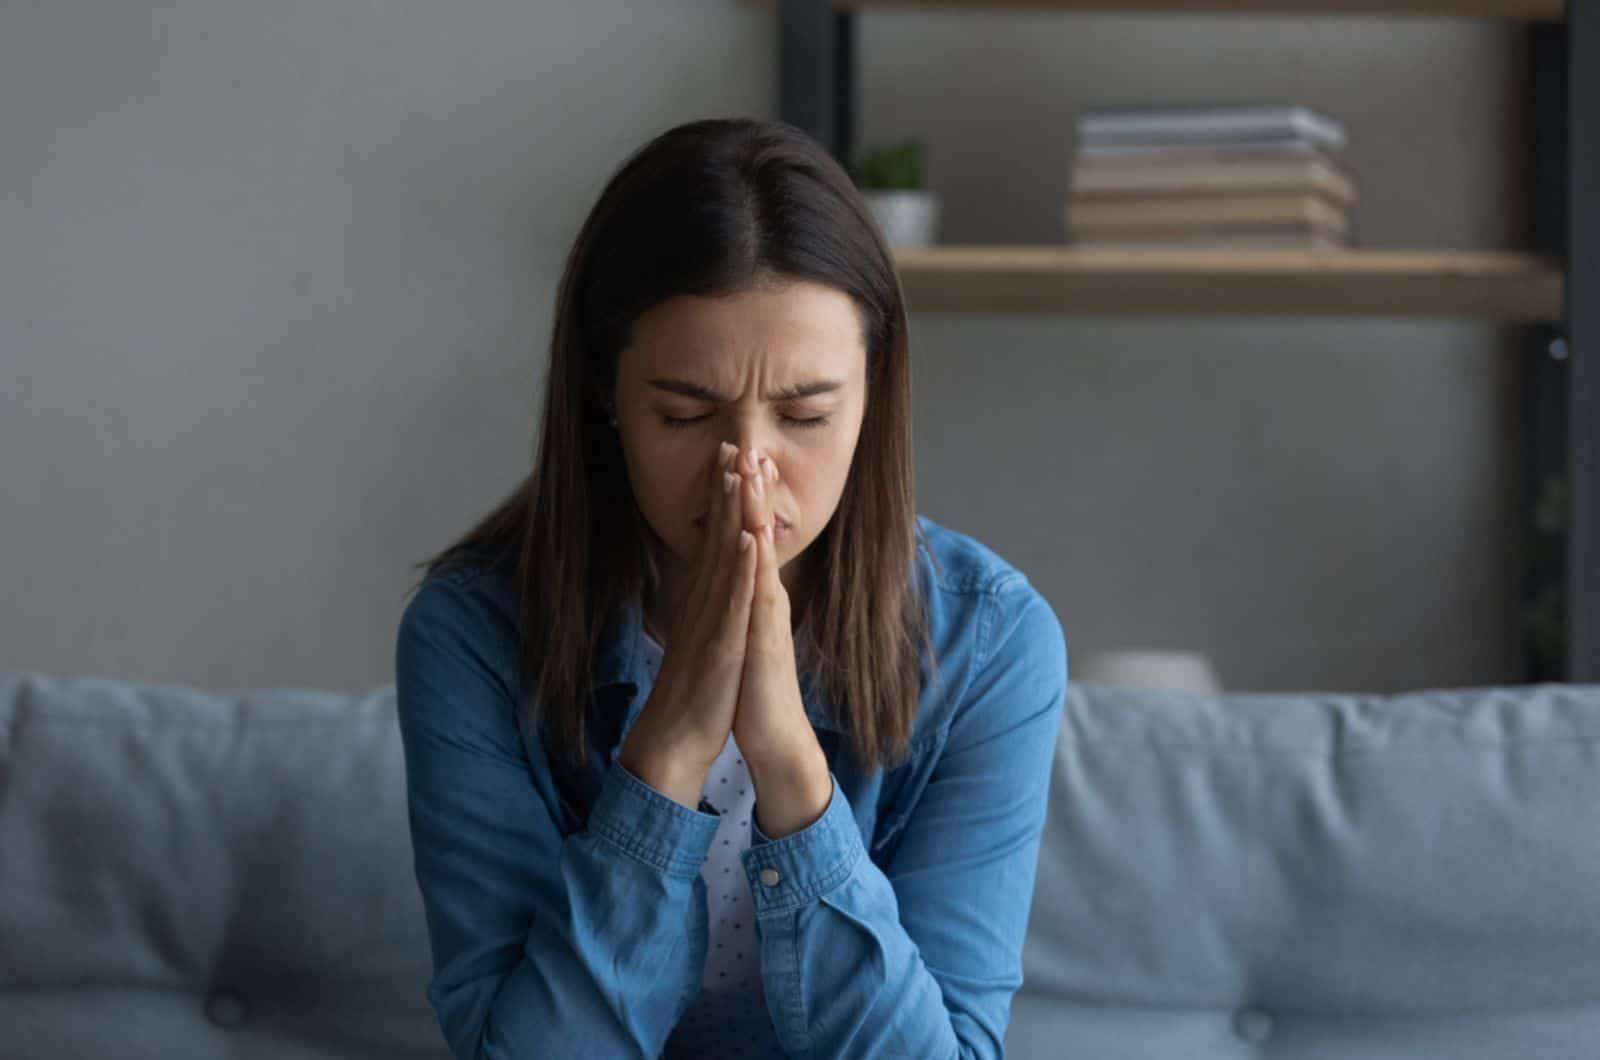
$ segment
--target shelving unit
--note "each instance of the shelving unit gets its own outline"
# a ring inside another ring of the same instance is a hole
[[[947,7],[1117,12],[1212,13],[1367,14],[1484,17],[1524,21],[1559,21],[1564,17],[1561,0],[1393,0],[1267,0],[835,0],[830,6],[837,10],[857,10],[867,8],[926,8]]]
[[[1527,24],[1534,48],[1533,109],[1535,247],[1526,251],[1368,250],[1285,252],[1116,251],[1058,246],[947,245],[894,252],[910,308],[937,312],[1443,316],[1487,319],[1527,325],[1524,526],[1533,528],[1538,484],[1557,473],[1567,480],[1566,545],[1560,585],[1565,597],[1565,673],[1528,675],[1528,680],[1600,681],[1600,365],[1600,207],[1588,189],[1600,187],[1600,64],[1576,59],[1600,55],[1600,0],[968,0],[777,0],[780,26],[779,116],[819,139],[842,161],[852,158],[856,108],[856,15],[860,10],[905,8],[1193,14],[1264,14],[1487,18]]]
[[[896,250],[896,263],[909,302],[919,308],[939,311],[1300,315],[1416,315],[1478,317],[1534,322],[1558,318],[1564,294],[1560,260],[1527,253],[1364,251],[1279,252],[1158,251],[955,245]]]

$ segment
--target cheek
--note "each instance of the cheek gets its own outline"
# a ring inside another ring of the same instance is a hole
[[[627,457],[629,481],[636,504],[658,535],[669,541],[674,539],[677,524],[684,513],[699,497],[691,482],[692,476],[685,461],[674,459],[672,455],[646,443],[642,450],[630,452]]]
[[[842,445],[824,452],[806,454],[792,460],[788,466],[788,493],[807,515],[821,515],[821,510],[832,506],[842,492],[850,470],[851,450]]]

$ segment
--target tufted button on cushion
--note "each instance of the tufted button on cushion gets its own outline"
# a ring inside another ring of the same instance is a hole
[[[1234,1027],[1237,1034],[1248,1041],[1260,1043],[1265,1041],[1273,1034],[1274,1022],[1270,1014],[1258,1008],[1246,1008],[1237,1012],[1234,1021]]]
[[[212,1022],[221,1027],[234,1028],[244,1024],[249,1010],[248,1004],[243,996],[234,990],[223,988],[211,991],[207,1001],[207,1015]]]

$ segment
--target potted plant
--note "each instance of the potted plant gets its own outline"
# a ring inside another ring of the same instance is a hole
[[[865,151],[851,173],[890,246],[930,246],[936,242],[939,217],[939,197],[925,187],[924,146],[920,141],[909,140],[897,144],[873,148]]]

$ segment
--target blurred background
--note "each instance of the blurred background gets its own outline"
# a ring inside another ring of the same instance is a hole
[[[192,684],[219,691],[287,685],[356,691],[392,680],[393,635],[414,564],[452,539],[520,480],[532,458],[556,284],[566,251],[605,180],[630,151],[676,123],[717,114],[780,117],[777,6],[724,0],[457,3],[195,0],[10,2],[0,16],[0,667]],[[1519,682],[1554,665],[1531,648],[1525,455],[1528,333],[1522,324],[1482,317],[1329,314],[1016,312],[920,304],[912,302],[919,511],[990,546],[1029,575],[1061,617],[1074,666],[1122,650],[1197,653],[1230,690],[1398,690]],[[1517,22],[1454,18],[1062,12],[1023,8],[870,10],[855,15],[855,145],[920,140],[944,244],[1061,245],[1076,122],[1087,108],[1155,101],[1286,101],[1338,120],[1348,135],[1342,158],[1361,182],[1350,242],[1369,249],[1516,250],[1533,240],[1530,34]]]

